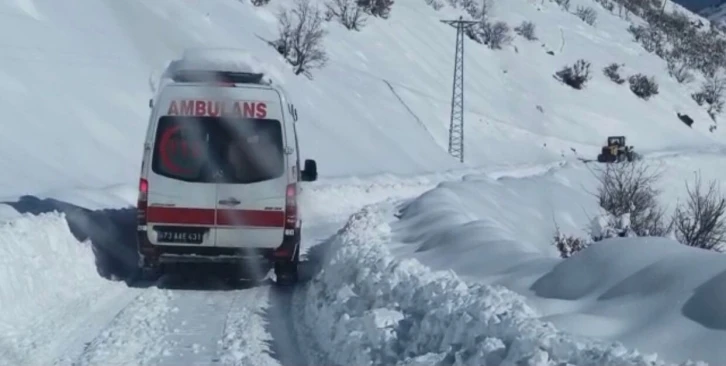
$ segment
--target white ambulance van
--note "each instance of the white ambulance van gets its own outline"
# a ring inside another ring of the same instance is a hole
[[[143,274],[156,276],[171,264],[183,262],[205,262],[235,264],[251,263],[249,259],[272,262],[278,283],[296,283],[300,247],[301,221],[298,212],[300,182],[317,180],[317,166],[315,160],[306,160],[301,168],[296,122],[298,116],[295,108],[282,89],[267,79],[266,75],[255,68],[249,57],[237,50],[198,49],[186,51],[182,58],[171,62],[165,71],[154,98],[150,100],[151,113],[143,151],[138,201],[138,241],[139,265]]]

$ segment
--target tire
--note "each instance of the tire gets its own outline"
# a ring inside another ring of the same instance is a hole
[[[164,272],[164,268],[157,263],[156,262],[152,262],[145,258],[142,258],[136,272],[134,280],[137,281],[150,281],[152,282],[158,280],[162,276]]]
[[[136,272],[136,273],[131,280],[131,282],[155,282],[160,279],[163,273],[160,268],[150,267],[139,267]]]
[[[279,260],[274,263],[274,270],[276,278],[276,285],[281,286],[291,286],[296,284],[299,280],[299,261],[300,243],[298,242],[295,254],[292,259],[288,261],[284,260]]]

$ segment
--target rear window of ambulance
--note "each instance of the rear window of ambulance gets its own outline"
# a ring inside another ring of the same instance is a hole
[[[285,172],[282,129],[279,121],[267,119],[244,119],[208,117],[165,116],[160,118],[156,133],[152,163],[152,172],[170,178],[189,182],[210,183],[253,183],[278,178]]]

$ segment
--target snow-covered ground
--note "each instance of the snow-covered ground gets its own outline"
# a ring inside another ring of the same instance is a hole
[[[462,11],[447,6],[437,12],[423,0],[396,0],[390,20],[373,19],[359,32],[348,31],[335,22],[326,24],[329,63],[310,80],[297,76],[265,41],[276,38],[275,11],[285,1],[275,0],[260,8],[238,0],[73,0],[1,0],[0,106],[6,116],[0,126],[0,197],[11,204],[0,207],[0,364],[220,363],[225,364],[434,364],[442,358],[472,365],[505,364],[650,365],[648,352],[674,364],[690,359],[724,363],[723,267],[720,255],[687,248],[667,239],[615,240],[601,243],[564,262],[550,244],[555,222],[566,232],[580,234],[597,207],[591,194],[595,177],[575,156],[593,158],[608,135],[626,135],[630,144],[666,169],[663,200],[672,206],[697,167],[707,179],[722,178],[724,129],[709,132],[710,117],[689,97],[696,85],[682,86],[666,75],[666,63],[643,50],[626,31],[628,23],[589,0],[572,0],[571,10],[582,4],[595,7],[599,17],[592,27],[550,1],[495,0],[492,17],[515,26],[525,19],[536,24],[537,42],[515,37],[512,44],[497,52],[466,40],[466,164],[460,164],[446,154],[455,30],[438,20],[457,18]],[[304,187],[305,248],[312,280],[290,294],[277,292],[266,283],[254,288],[231,289],[207,283],[202,291],[170,289],[163,282],[146,289],[104,280],[97,275],[88,240],[114,244],[126,259],[133,244],[133,205],[148,112],[149,77],[186,48],[201,46],[246,48],[273,69],[297,105],[302,156],[318,160],[322,180]],[[604,77],[602,68],[612,62],[625,63],[626,76],[638,72],[655,75],[661,92],[647,102]],[[551,74],[582,57],[592,63],[593,80],[579,92],[554,80]],[[690,130],[676,116],[676,112],[689,114],[696,122]],[[22,194],[59,200],[41,201],[30,198],[13,203]]]
[[[0,364],[51,364],[54,360],[47,357],[83,349],[85,339],[78,339],[78,335],[95,334],[121,309],[136,295],[121,283],[107,281],[98,276],[94,263],[94,256],[88,242],[79,242],[71,233],[64,217],[60,214],[49,213],[36,216],[26,216],[1,224],[0,229],[0,285],[0,335]]]
[[[713,365],[722,363],[726,358],[722,345],[726,340],[723,287],[726,270],[723,254],[687,247],[669,239],[614,239],[597,243],[569,260],[562,260],[552,243],[556,223],[564,233],[585,237],[591,219],[598,214],[597,200],[588,192],[596,192],[596,181],[592,167],[585,164],[569,164],[541,175],[518,178],[491,179],[485,176],[468,176],[458,182],[445,183],[402,206],[399,220],[385,217],[382,226],[391,220],[386,249],[405,261],[414,258],[433,270],[452,270],[470,282],[505,286],[527,298],[527,303],[537,310],[537,318],[552,323],[559,329],[585,336],[622,342],[643,352],[656,353],[667,361],[704,360]],[[695,155],[653,159],[650,164],[664,172],[658,188],[663,189],[662,201],[671,212],[677,200],[685,198],[684,180],[693,181],[695,171],[700,171],[705,181],[718,180],[722,190],[726,188],[725,172],[711,168],[723,162],[725,157],[717,155]]]

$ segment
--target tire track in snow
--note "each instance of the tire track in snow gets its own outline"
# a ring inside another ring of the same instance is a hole
[[[62,327],[58,327],[59,333],[54,334],[54,342],[63,342],[62,346],[57,346],[56,349],[62,348],[64,350],[53,354],[63,355],[53,361],[52,364],[57,365],[66,365],[71,364],[82,356],[86,349],[101,332],[109,327],[127,307],[141,296],[141,292],[125,289],[120,289],[118,295],[108,297],[101,308],[95,307],[84,316],[77,318],[71,318],[74,322],[64,323]],[[37,358],[33,361],[42,364],[49,364],[52,362],[44,362]],[[76,313],[78,304],[71,304]],[[69,319],[65,317],[61,319]]]
[[[196,279],[192,281],[181,280],[172,274],[161,279],[154,287],[142,290],[138,298],[120,311],[107,328],[101,330],[72,363],[68,357],[55,365],[116,365],[120,364],[147,365],[246,365],[272,366],[308,364],[300,352],[290,312],[289,294],[275,288],[270,282],[244,283],[238,288],[233,288],[219,280]]]
[[[221,342],[221,364],[226,365],[285,366],[309,364],[301,355],[297,342],[297,338],[292,327],[294,320],[289,314],[289,299],[284,295],[285,291],[278,288],[273,284],[268,283],[261,286],[246,290],[235,297],[233,305],[227,315],[226,327]]]
[[[169,303],[172,296],[170,291],[150,288],[143,291],[133,302],[128,305],[116,316],[108,327],[101,331],[95,339],[89,343],[84,351],[72,365],[108,365],[127,364],[142,365],[153,364],[156,358],[163,354],[167,343],[163,336],[167,331],[167,318],[171,310]]]

